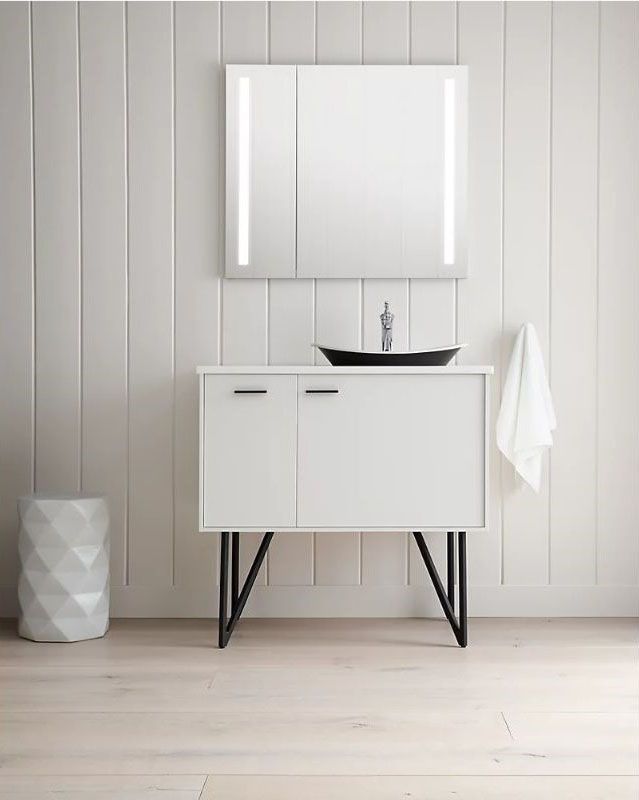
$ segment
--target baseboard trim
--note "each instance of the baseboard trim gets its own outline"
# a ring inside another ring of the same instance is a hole
[[[244,616],[282,618],[363,617],[442,617],[433,590],[428,586],[344,586],[336,587],[308,586],[256,586]],[[469,591],[469,617],[639,617],[639,586],[547,586],[470,586]],[[111,595],[111,617],[135,617],[164,618],[215,617],[217,613],[217,589],[212,584],[210,592],[182,587],[113,587]],[[0,617],[15,617],[17,613],[15,590],[11,588],[0,588]]]

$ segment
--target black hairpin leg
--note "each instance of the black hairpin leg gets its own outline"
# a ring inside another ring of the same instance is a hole
[[[458,578],[459,600],[459,618],[455,617],[454,602],[454,581],[455,573],[454,532],[447,532],[447,592],[444,588],[421,531],[414,531],[413,534],[440,603],[457,641],[461,647],[467,647],[467,582],[466,559],[466,533],[462,531],[458,532]]]
[[[239,590],[239,571],[240,535],[237,531],[232,534],[231,557],[231,615],[227,620],[229,549],[229,532],[222,532],[220,548],[220,587],[218,633],[218,643],[220,648],[224,648],[227,644],[245,606],[267,552],[275,532],[269,532],[265,533],[241,590]]]
[[[237,605],[239,593],[239,566],[240,536],[239,532],[232,532],[231,549],[231,610],[233,611]]]
[[[447,534],[447,595],[453,611],[455,607],[455,547],[454,532],[450,531]]]

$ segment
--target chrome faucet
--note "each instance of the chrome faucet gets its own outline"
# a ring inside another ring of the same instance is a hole
[[[392,331],[394,316],[394,314],[389,311],[389,301],[384,301],[384,310],[380,316],[381,324],[381,336],[382,352],[390,352],[392,349]]]

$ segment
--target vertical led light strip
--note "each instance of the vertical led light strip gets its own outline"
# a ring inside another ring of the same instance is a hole
[[[444,214],[444,245],[444,265],[454,265],[455,261],[455,130],[455,80],[447,77],[444,81]]]
[[[250,85],[248,77],[240,77],[238,91],[238,266],[249,266],[249,221],[250,199]]]

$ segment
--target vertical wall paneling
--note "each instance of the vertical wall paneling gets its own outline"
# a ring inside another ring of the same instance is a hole
[[[338,280],[325,279],[316,281],[316,338],[318,343],[354,349],[358,349],[362,344],[362,336],[360,315],[361,307],[361,282],[357,280]],[[317,363],[325,365],[329,363],[322,354],[317,353]]]
[[[262,365],[267,363],[268,344],[266,335],[268,294],[266,279],[222,279],[222,317],[223,321],[222,340],[222,363],[236,365]]]
[[[361,534],[351,532],[331,533],[325,532],[315,534],[315,585],[325,586],[359,585],[361,577],[360,557],[361,553]]]
[[[503,51],[502,47],[504,5],[497,2],[462,2],[459,7],[458,34],[459,63],[468,65],[472,78],[469,82],[469,278],[458,281],[458,340],[469,344],[460,354],[458,361],[464,364],[492,364],[496,371],[491,380],[490,407],[492,432],[500,404],[500,341],[502,298],[502,86]],[[469,538],[469,580],[479,585],[499,585],[501,581],[501,540],[500,457],[491,435],[490,466],[489,531]]]
[[[205,536],[198,532],[197,506],[198,488],[198,386],[195,369],[198,364],[213,364],[217,362],[218,344],[217,310],[220,290],[222,229],[211,221],[222,219],[219,189],[222,178],[220,167],[220,147],[223,129],[220,113],[222,106],[222,71],[220,67],[220,3],[179,2],[175,4],[175,410],[175,550],[174,580],[177,586],[210,586],[215,569],[218,536]]]
[[[408,579],[408,534],[400,533],[368,533],[362,536],[361,559],[361,582],[366,585],[389,586],[400,586],[406,584]],[[383,443],[380,442],[380,454],[383,454]]]
[[[312,347],[314,322],[313,298],[314,294],[314,280],[289,281],[285,280],[270,280],[269,292],[269,363],[313,363]],[[311,2],[271,2],[270,7],[270,63],[313,63],[315,59],[315,4]],[[281,535],[274,538],[269,553],[269,563],[268,580],[270,585],[309,585],[313,583],[314,559],[314,534],[307,533],[298,535]]]
[[[310,0],[301,0],[297,2],[288,2],[284,0],[274,0],[270,4],[270,64],[313,64],[315,57],[315,3]]]
[[[150,2],[127,4],[128,38],[128,61],[129,246],[129,440],[130,444],[129,549],[129,576],[132,584],[170,587],[173,579],[173,456],[174,290],[173,235],[173,37],[171,4]]]
[[[268,585],[313,585],[313,533],[302,533],[300,534],[281,534],[275,537],[269,549]]]
[[[268,282],[262,279],[256,280],[222,280],[223,325],[222,344],[222,361],[226,364],[267,364],[267,344]],[[242,2],[224,3],[223,8],[222,56],[225,63],[266,63],[268,59],[268,6],[266,2]]]
[[[410,324],[409,339],[411,348],[428,347],[447,344],[456,340],[455,321],[455,280],[429,280],[411,279],[410,284],[410,305],[409,312]],[[456,2],[431,2],[427,1],[411,3],[410,28],[410,63],[415,64],[456,64],[457,20]],[[436,547],[435,540],[431,538]]]
[[[598,96],[598,4],[558,2],[553,6],[551,262],[550,322],[551,338],[550,364],[553,398],[559,423],[551,456],[550,489],[550,581],[562,585],[586,585],[596,583],[596,371],[593,367],[597,358],[597,134]]]
[[[408,341],[411,349],[441,345],[455,341],[455,280],[427,280],[411,279],[409,283],[409,324]],[[410,25],[410,60],[412,64],[454,64],[456,60],[457,34],[457,3],[420,2],[411,4]],[[423,563],[414,541],[410,536],[409,541],[409,580],[411,584],[424,584],[428,582]],[[445,565],[445,537],[438,533],[425,535],[436,565],[441,571]]]
[[[316,330],[315,334],[318,342],[356,348],[361,347],[361,280],[325,280],[316,282],[315,315]],[[362,59],[362,3],[347,0],[337,3],[317,2],[316,60],[318,64],[359,64]],[[327,360],[319,353],[315,353],[315,364],[327,364]]]
[[[103,3],[0,3],[0,378],[0,595],[3,611],[13,613],[17,572],[15,499],[32,490],[100,491],[108,494],[112,520],[113,609],[125,615],[211,613],[218,538],[197,531],[197,364],[326,363],[310,346],[312,339],[352,348],[380,346],[379,314],[386,298],[394,311],[396,348],[469,342],[459,362],[494,364],[490,416],[494,427],[512,342],[521,324],[530,319],[540,335],[559,422],[540,495],[518,485],[511,466],[491,447],[490,530],[469,538],[471,613],[508,614],[514,596],[520,613],[631,613],[639,565],[639,323],[636,315],[639,190],[639,14],[637,2],[257,2]],[[433,280],[223,280],[224,200],[224,63],[461,63],[469,66],[469,278],[458,281]],[[400,613],[414,613],[412,585],[427,582],[411,536],[349,533],[276,536],[249,613],[300,613],[297,606],[282,605],[276,585],[298,586],[300,606],[321,613],[324,587],[365,585],[339,611],[359,614],[362,594]],[[439,567],[444,565],[445,536],[431,533],[429,543]],[[261,537],[244,534],[242,560],[245,571]],[[431,596],[427,610],[439,613]]]
[[[383,2],[363,3],[362,34],[362,48],[363,64],[382,64],[387,63],[408,64],[410,51],[410,8],[408,2]],[[364,348],[381,349],[379,315],[383,309],[383,301],[387,299],[395,316],[394,323],[394,345],[398,350],[407,348],[409,323],[408,280],[364,280],[363,285],[362,321],[363,343]],[[385,533],[362,537],[362,553],[361,576],[362,583],[372,584],[400,583],[408,581],[408,538],[406,534]]]
[[[27,3],[2,3],[0,8],[0,174],[0,261],[2,272],[2,288],[0,292],[0,316],[2,331],[0,338],[0,372],[2,379],[0,403],[0,587],[14,587],[17,579],[17,530],[16,497],[32,491],[33,467],[33,236],[31,77],[30,11]]]
[[[292,365],[313,364],[314,318],[314,280],[303,280],[270,279],[269,284],[269,313],[268,360],[269,364],[288,364]]]
[[[112,586],[126,583],[127,502],[128,479],[127,384],[127,259],[126,214],[125,23],[123,3],[82,3],[79,8],[81,144],[82,158],[81,190],[82,212],[82,481],[84,490],[105,493],[109,502]]]
[[[313,364],[314,312],[314,281],[310,280],[271,280],[269,286],[269,364]],[[311,2],[272,2],[270,8],[270,64],[306,64],[315,62],[315,4]]]
[[[638,10],[637,3],[601,3],[600,80],[599,222],[598,395],[598,493],[597,579],[600,584],[636,585],[639,560],[639,488],[636,481],[639,468],[639,358],[639,334],[637,308],[639,293],[639,273],[637,267],[639,248],[639,176],[637,150],[639,139],[639,89]]]
[[[268,360],[268,280],[222,280],[222,362],[226,364],[266,364]],[[222,57],[224,63],[267,63],[269,46],[268,27],[268,4],[264,2],[241,2],[223,3],[222,12]],[[261,537],[256,534],[247,534],[242,537],[242,565],[244,572],[248,569],[256,551]],[[265,583],[268,566],[268,562],[263,566],[257,579],[258,583]]]
[[[36,404],[35,485],[38,490],[74,491],[80,488],[81,423],[80,360],[80,225],[78,70],[77,17],[75,3],[36,3],[32,6],[35,176],[35,251],[36,263],[35,296],[35,328],[37,332],[35,355]]]
[[[362,3],[354,0],[345,0],[339,3],[325,2],[316,2],[317,26],[316,44],[318,64],[359,64],[362,59]]]
[[[362,6],[363,11],[362,28],[362,58],[364,64],[409,64],[410,41],[409,30],[410,11],[409,3],[402,0],[381,0],[373,3],[364,2]]]
[[[361,280],[317,280],[316,285],[315,308],[315,338],[319,342],[357,349],[361,346]],[[336,3],[321,2],[316,4],[316,61],[320,64],[360,64],[362,56],[362,6],[360,2],[347,1]],[[336,534],[318,533],[315,537],[315,583],[319,585],[357,585],[360,581],[361,536],[357,533],[345,532]],[[315,353],[316,364],[328,363],[320,353]]]
[[[366,279],[363,283],[363,304],[364,330],[363,347],[367,350],[381,350],[381,323],[380,316],[384,309],[384,302],[388,300],[390,311],[394,314],[393,329],[393,350],[405,350],[408,346],[408,280],[388,280]]]
[[[411,7],[411,18],[410,22],[411,30],[410,52],[412,64],[454,64],[456,59],[457,14],[454,3],[424,0],[424,2],[412,2]]]
[[[410,279],[409,305],[410,335],[410,349],[416,349],[447,345],[464,339],[457,339],[455,331],[455,304],[454,279],[439,279],[435,280],[417,279]]]
[[[405,64],[409,63],[410,42],[409,19],[409,2],[383,2],[363,3],[362,36],[362,59],[364,64]],[[388,296],[395,314],[394,331],[398,348],[406,348],[408,338],[408,280],[371,280],[364,281],[363,300],[363,317],[362,324],[364,347],[371,346],[381,350],[378,336],[379,330],[379,315],[382,309],[376,312],[375,299]]]
[[[504,159],[504,238],[502,358],[507,366],[515,335],[523,323],[529,321],[534,324],[540,340],[545,363],[549,367],[549,219],[551,35],[551,4],[546,2],[519,2],[506,5]],[[548,583],[549,521],[548,463],[545,458],[541,492],[537,495],[516,478],[512,466],[505,463],[502,470],[503,514],[503,581],[509,584],[535,585]]]

